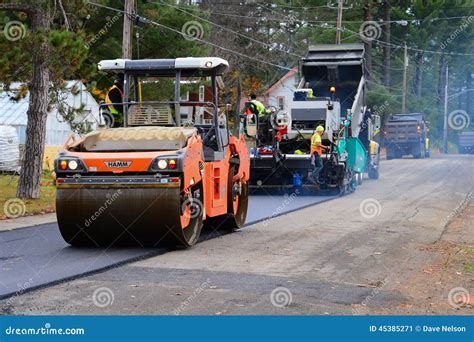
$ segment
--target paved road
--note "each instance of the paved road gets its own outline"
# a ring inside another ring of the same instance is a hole
[[[0,298],[13,295],[25,288],[31,289],[66,279],[70,279],[135,260],[165,253],[170,250],[163,248],[146,249],[142,248],[120,248],[100,249],[96,248],[82,249],[70,247],[62,240],[56,223],[4,232],[0,232]],[[247,222],[250,224],[331,198],[329,197],[315,197],[251,196],[249,205],[251,209],[249,212]],[[203,239],[210,239],[218,235],[204,232]]]
[[[438,255],[427,247],[440,239],[450,221],[472,197],[474,182],[474,156],[448,156],[421,160],[408,159],[384,161],[379,181],[366,181],[354,194],[323,203],[254,224],[238,232],[203,241],[192,249],[172,251],[79,279],[17,296],[0,302],[3,312],[13,314],[345,314],[364,313],[364,306],[379,308],[404,304],[407,299],[398,289],[409,286],[408,280],[411,274],[422,271],[425,264]],[[433,303],[447,300],[447,293],[439,298],[432,298]],[[258,210],[264,207],[254,203]]]

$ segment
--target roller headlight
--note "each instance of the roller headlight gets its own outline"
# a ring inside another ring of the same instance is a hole
[[[174,171],[178,171],[182,170],[182,160],[181,162],[179,156],[173,155],[171,156],[159,156],[153,160],[151,164],[150,163],[149,171],[152,172],[159,172]]]
[[[82,160],[76,157],[64,156],[60,156],[59,158],[55,160],[55,172],[58,173],[80,173],[87,172],[87,168]]]
[[[78,164],[77,161],[73,160],[70,160],[68,164],[69,169],[72,170],[76,170],[78,168]]]
[[[162,159],[160,159],[157,164],[159,169],[163,170],[167,168],[168,164],[168,162],[166,160]]]

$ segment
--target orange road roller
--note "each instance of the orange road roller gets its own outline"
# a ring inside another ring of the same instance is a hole
[[[114,127],[113,119],[121,117],[121,127],[98,129],[78,139],[71,138],[55,161],[57,196],[56,202],[58,226],[65,241],[74,246],[111,246],[119,244],[137,244],[143,246],[165,244],[191,246],[198,241],[203,225],[216,229],[234,230],[243,226],[246,220],[248,201],[249,155],[243,135],[235,136],[229,132],[226,106],[219,105],[219,93],[224,87],[221,76],[228,68],[228,61],[215,57],[127,60],[105,60],[98,63],[99,70],[118,74],[123,82],[123,101],[101,106],[101,112],[109,111],[107,123]],[[109,113],[114,109],[114,116]]]

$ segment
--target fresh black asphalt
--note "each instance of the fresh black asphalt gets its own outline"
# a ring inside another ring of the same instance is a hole
[[[0,299],[18,295],[23,292],[83,276],[137,260],[165,253],[170,250],[162,247],[154,248],[74,248],[65,243],[60,234],[56,223],[51,223],[8,231],[0,232]],[[273,195],[266,194],[265,196],[255,195],[250,196],[247,225],[249,225],[318,203],[335,198],[328,196],[319,196]],[[209,232],[204,238],[212,238],[213,234]]]

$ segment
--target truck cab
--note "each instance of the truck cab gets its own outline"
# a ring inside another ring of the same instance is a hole
[[[400,158],[406,155],[411,155],[415,158],[424,158],[430,156],[429,131],[428,124],[425,113],[404,113],[402,114],[394,114],[389,117],[385,127],[385,142],[387,157],[388,160],[396,158]]]

